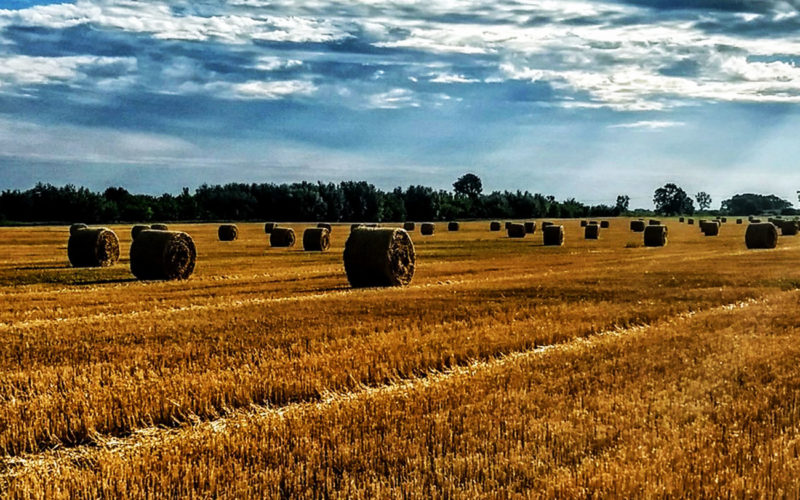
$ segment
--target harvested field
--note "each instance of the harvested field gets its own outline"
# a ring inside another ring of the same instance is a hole
[[[12,498],[137,497],[146,487],[182,497],[461,497],[522,495],[620,497],[661,496],[718,497],[799,496],[797,445],[800,435],[797,306],[800,296],[800,239],[782,237],[774,250],[747,250],[744,225],[730,225],[716,238],[704,238],[697,229],[668,218],[669,246],[645,249],[627,219],[618,219],[595,241],[585,241],[578,220],[554,220],[566,228],[564,246],[544,247],[540,238],[514,241],[486,230],[488,221],[461,222],[459,231],[444,231],[429,239],[410,233],[417,254],[414,280],[408,287],[351,289],[342,265],[343,238],[333,239],[330,251],[309,253],[298,247],[278,249],[266,246],[263,223],[240,223],[237,245],[219,245],[216,225],[170,224],[170,229],[190,234],[197,248],[197,267],[187,281],[139,282],[129,273],[130,226],[110,226],[120,236],[121,260],[115,267],[69,268],[64,227],[0,228],[0,496]],[[299,233],[313,224],[281,224]]]

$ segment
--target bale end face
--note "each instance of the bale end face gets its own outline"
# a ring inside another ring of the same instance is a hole
[[[660,225],[648,225],[644,231],[644,245],[647,247],[662,247],[666,246],[667,242],[668,230],[666,226]]]
[[[307,228],[303,234],[303,247],[305,251],[327,251],[330,247],[330,231],[326,228]]]
[[[747,249],[771,249],[776,248],[778,240],[778,234],[776,226],[770,223],[752,223],[748,225],[745,235],[745,241]]]
[[[195,269],[197,255],[196,248],[192,239],[189,235],[183,232],[154,230],[143,230],[133,242],[130,252],[130,259],[131,271],[138,280],[165,280],[188,279]]]
[[[67,250],[69,262],[74,267],[108,267],[113,265],[119,260],[120,250],[118,236],[108,228],[89,228],[79,229],[69,237]]]
[[[431,223],[423,223],[420,227],[420,231],[421,235],[425,236],[429,236],[434,234],[435,230],[435,224]]]
[[[227,224],[219,226],[218,231],[218,239],[221,241],[234,241],[238,239],[238,226],[231,224]]]
[[[295,245],[296,239],[294,230],[290,228],[275,227],[270,234],[270,246],[283,248],[292,247]]]
[[[349,282],[353,288],[368,287],[403,286],[410,284],[414,274],[416,259],[414,246],[408,233],[401,229],[379,228],[359,228],[351,232],[345,244],[343,256],[345,271]]]
[[[562,246],[564,243],[564,230],[563,226],[551,224],[545,227],[543,223],[542,235],[543,233],[543,244],[546,246]]]
[[[513,223],[508,226],[507,230],[507,234],[509,238],[525,238],[526,232],[524,224]]]

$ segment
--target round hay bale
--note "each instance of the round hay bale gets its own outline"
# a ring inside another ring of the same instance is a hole
[[[402,229],[380,228],[359,228],[351,232],[345,244],[343,256],[345,271],[351,287],[404,286],[410,283],[414,275],[416,259],[414,245],[408,233]]]
[[[505,227],[506,231],[513,222],[509,221],[506,221],[504,224],[504,229]]]
[[[150,229],[154,230],[167,231],[169,230],[167,225],[163,224],[154,224],[150,226]]]
[[[507,230],[507,234],[509,238],[524,238],[526,234],[525,225],[520,223],[513,223],[508,226]]]
[[[525,232],[528,234],[534,234],[536,229],[536,222],[534,221],[529,221],[524,223]]]
[[[490,231],[500,231],[501,229],[501,223],[498,221],[493,221],[491,222],[490,223]]]
[[[269,234],[277,227],[277,223],[273,222],[266,222],[264,226],[264,233]]]
[[[633,232],[643,232],[645,229],[645,222],[641,220],[632,220],[630,223],[630,230]]]
[[[591,223],[586,226],[584,231],[585,235],[585,239],[590,240],[595,240],[599,239],[600,227],[598,224],[591,224]]]
[[[448,223],[448,231],[459,231],[460,227],[460,225],[458,222],[452,221]]]
[[[322,228],[326,229],[330,232],[332,232],[332,224],[328,223],[321,222],[317,224],[317,228]]]
[[[737,219],[736,220],[736,224],[739,225],[743,224],[743,219],[739,218]]]
[[[416,226],[414,222],[405,222],[403,226],[403,229],[407,231],[414,231],[416,228]]]
[[[768,223],[752,223],[748,225],[745,236],[745,242],[748,249],[772,249],[777,246],[778,238],[777,228],[773,224],[766,222]]]
[[[69,262],[74,267],[106,267],[111,266],[119,260],[120,250],[118,237],[112,230],[105,228],[90,228],[80,229],[70,236],[67,249]]]
[[[294,230],[290,228],[275,227],[270,235],[270,246],[275,247],[292,247],[295,245],[296,239]]]
[[[684,223],[685,222],[685,218],[684,217],[680,217],[679,220],[680,223]]]
[[[134,225],[131,229],[131,236],[132,240],[135,240],[139,233],[140,233],[145,230],[150,229],[149,226],[145,225]]]
[[[723,217],[720,219],[721,223],[727,223],[728,221],[729,220],[725,217]]]
[[[661,225],[661,221],[660,220],[650,219],[648,223],[648,225]]]
[[[794,221],[781,221],[780,227],[782,236],[794,236],[798,234],[798,224]]]
[[[644,246],[649,247],[662,247],[666,246],[667,242],[668,230],[666,226],[658,225],[648,225],[644,231]]]
[[[564,242],[564,227],[559,225],[552,225],[545,226],[543,225],[542,231],[543,237],[543,244],[546,246],[562,246]]]
[[[586,227],[588,225],[588,221],[586,220],[581,220],[580,222],[580,226],[582,227]]]
[[[602,228],[609,228],[610,226],[610,222],[608,221],[601,221],[600,226]]]
[[[218,237],[220,241],[235,241],[238,237],[238,227],[233,224],[225,224],[219,226],[218,231]]]
[[[693,225],[695,224],[695,220],[690,218],[690,220],[689,218],[687,222],[688,224],[689,225]]]
[[[701,229],[705,236],[718,236],[719,232],[720,224],[715,221],[707,221],[701,225]]]
[[[71,225],[69,230],[71,235],[75,234],[77,231],[88,228],[88,225],[87,225],[83,223],[75,223]]]
[[[549,221],[543,221],[541,225],[543,231],[546,227],[547,227],[556,225],[553,222]]]
[[[132,273],[138,280],[165,280],[186,279],[190,277],[194,270],[197,256],[196,248],[192,238],[185,232],[153,230],[143,230],[134,241],[130,250],[130,264]]]
[[[435,231],[435,224],[433,223],[422,223],[420,227],[420,231],[421,235],[428,236],[433,235]]]
[[[330,231],[326,228],[307,228],[303,234],[303,247],[305,251],[327,251],[330,247]]]

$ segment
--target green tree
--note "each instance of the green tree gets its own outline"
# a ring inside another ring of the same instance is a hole
[[[474,200],[480,196],[482,192],[482,183],[479,177],[471,173],[467,173],[462,176],[453,184],[454,190],[457,195],[462,195]]]
[[[701,191],[695,195],[695,198],[701,211],[708,210],[711,206],[712,202],[712,198],[707,192]]]
[[[694,204],[691,198],[687,195],[685,191],[673,183],[668,183],[655,191],[653,201],[657,213],[662,214],[667,216],[681,214],[685,214],[690,215],[694,213]]]
[[[629,208],[630,201],[630,197],[626,195],[618,195],[616,200],[616,204],[614,210],[615,214],[618,215],[627,212]]]

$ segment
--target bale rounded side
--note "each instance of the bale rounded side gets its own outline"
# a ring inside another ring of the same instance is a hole
[[[770,223],[752,223],[748,225],[745,235],[745,242],[748,249],[771,249],[776,248],[778,240],[778,234],[776,226]]]
[[[595,240],[599,239],[600,227],[598,224],[590,224],[585,227],[584,231],[584,235],[585,239],[591,240]]]
[[[651,219],[648,221],[648,225],[661,225],[661,221],[659,220]]]
[[[644,231],[644,246],[649,247],[663,247],[667,245],[668,230],[666,226],[660,225],[648,225]]]
[[[345,271],[349,282],[353,288],[384,286],[404,286],[410,283],[414,275],[416,260],[414,245],[408,233],[403,229],[380,228],[357,228],[351,232],[345,244],[343,256]]]
[[[513,223],[508,226],[507,230],[507,234],[509,238],[524,238],[526,234],[525,225],[518,223]]]
[[[275,247],[294,247],[296,240],[294,229],[290,228],[275,227],[270,234],[270,246]]]
[[[105,228],[87,228],[78,230],[69,237],[67,250],[69,262],[74,267],[106,267],[111,266],[119,260],[120,250],[118,237],[112,230]]]
[[[701,225],[701,229],[705,236],[718,236],[719,232],[720,224],[715,221],[707,221]]]
[[[452,221],[448,223],[448,231],[459,231],[460,229],[460,225],[459,223],[455,221]]]
[[[326,228],[307,228],[303,234],[303,249],[306,251],[327,251],[330,247],[330,231]]]
[[[225,224],[219,226],[218,231],[218,237],[220,241],[234,241],[238,239],[238,227],[233,224]]]
[[[165,280],[186,279],[190,277],[194,270],[197,256],[196,248],[192,238],[187,233],[174,231],[150,230],[143,230],[134,241],[130,250],[130,260],[131,272],[139,280]]]
[[[502,226],[501,227],[501,223],[498,221],[494,221],[490,222],[490,231],[500,231]]]
[[[609,228],[610,226],[610,222],[608,221],[601,221],[600,226],[602,228]]]
[[[553,225],[553,224],[546,226],[543,225],[542,231],[543,237],[543,244],[546,246],[562,246],[564,242],[564,227],[559,225]]]
[[[433,223],[422,223],[420,227],[420,231],[421,235],[428,236],[433,235],[435,231],[435,224]]]
[[[632,220],[630,223],[630,230],[634,232],[641,232],[645,231],[645,226],[646,228],[645,222],[641,220]]]

